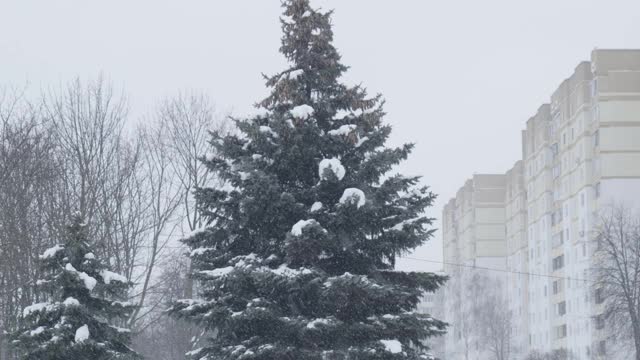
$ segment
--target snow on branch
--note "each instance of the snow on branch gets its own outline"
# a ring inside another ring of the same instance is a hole
[[[344,178],[346,171],[340,160],[336,158],[331,158],[329,159],[324,159],[320,161],[318,169],[319,173],[320,179],[324,180],[328,180],[327,171],[328,170],[336,176],[340,181]]]
[[[355,188],[346,188],[344,192],[339,201],[342,204],[350,204],[355,203],[358,208],[366,204],[366,198],[364,193],[362,190]]]

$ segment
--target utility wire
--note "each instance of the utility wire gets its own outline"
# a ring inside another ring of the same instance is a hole
[[[522,275],[555,279],[561,279],[571,281],[582,282],[599,283],[598,281],[573,277],[527,272],[496,268],[478,266],[476,265],[469,265],[465,264],[448,262],[405,256],[398,257],[404,259],[438,264],[461,267],[480,270],[484,270],[511,274]],[[163,247],[165,249],[180,249],[188,251],[188,247],[184,246],[176,246],[168,245]],[[139,246],[142,248],[152,248],[149,246]]]
[[[410,257],[399,257],[405,259],[446,265],[462,267],[483,270],[499,272],[515,274],[533,276],[549,278],[560,279],[572,280],[577,281],[598,283],[594,280],[576,278],[574,277],[560,276],[548,274],[544,274],[525,272],[508,270],[504,269],[485,267],[456,263],[424,259],[420,258]]]

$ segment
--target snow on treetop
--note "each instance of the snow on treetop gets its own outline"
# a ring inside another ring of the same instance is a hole
[[[327,287],[331,287],[335,281],[342,279],[349,279],[354,277],[354,275],[349,272],[346,272],[342,274],[342,275],[330,277],[325,281],[324,286]],[[365,279],[368,277],[364,276],[360,276],[361,279]]]
[[[63,250],[65,248],[61,245],[56,245],[52,247],[46,250],[45,250],[43,254],[38,257],[41,259],[47,259],[55,256],[58,252]]]
[[[190,356],[194,356],[200,353],[203,349],[202,347],[186,352],[185,355]]]
[[[398,340],[394,339],[392,340],[380,340],[381,343],[385,346],[386,350],[392,353],[398,353],[402,352],[402,345]]]
[[[355,188],[346,188],[344,192],[339,201],[341,204],[356,203],[358,208],[365,205],[366,199],[364,192],[362,190]]]
[[[301,69],[297,69],[297,70],[290,71],[288,74],[288,78],[294,80],[292,79],[297,79],[300,75],[304,73],[305,72]]]
[[[69,262],[65,266],[65,270],[74,273],[83,281],[86,288],[91,292],[97,283],[97,280],[90,276],[84,272],[80,272],[75,269]]]
[[[276,133],[268,126],[264,126],[264,125],[259,127],[259,131],[262,133],[266,133],[271,135],[272,136],[277,138],[278,137],[277,133]]]
[[[206,270],[200,271],[201,274],[206,275],[212,277],[217,277],[226,275],[233,271],[234,267],[230,266],[226,266],[228,267],[213,269],[215,270]]]
[[[130,333],[131,331],[130,329],[119,327],[111,325],[109,326],[114,329],[119,333]]]
[[[285,264],[280,265],[277,269],[271,269],[267,268],[270,272],[281,276],[292,277],[300,275],[310,274],[313,272],[309,269],[305,268],[295,269],[290,268]]]
[[[310,212],[315,212],[320,210],[321,208],[322,210],[323,205],[322,203],[318,201],[313,203],[310,209]]]
[[[359,116],[364,112],[360,109],[352,110],[348,109],[339,109],[333,117],[333,120],[343,120],[348,117],[357,117]]]
[[[296,118],[304,120],[305,119],[309,118],[314,113],[314,109],[310,106],[305,104],[304,105],[300,105],[295,107],[289,111],[292,116]]]
[[[335,120],[341,120],[350,115],[352,111],[344,109],[339,109],[336,113],[333,118]]]
[[[320,161],[319,166],[319,175],[321,179],[326,180],[327,176],[324,170],[330,170],[340,181],[344,178],[346,171],[340,160],[336,158],[332,158],[330,159],[324,159]]]
[[[90,260],[91,259],[95,259],[95,255],[92,253],[90,252],[84,255],[84,259]]]
[[[319,318],[313,320],[306,325],[306,328],[311,329],[315,329],[317,325],[321,324],[324,325],[330,325],[332,320],[324,318]]]
[[[127,278],[119,274],[107,270],[103,270],[99,273],[103,279],[104,283],[108,285],[109,284],[113,281],[117,281],[122,283],[126,283],[128,282]]]
[[[406,225],[410,225],[417,221],[423,219],[419,217],[416,218],[412,218],[412,219],[405,220],[397,224],[392,227],[393,230],[403,230],[404,226]]]
[[[30,336],[34,336],[43,333],[45,331],[45,327],[41,326],[40,326],[35,329],[30,331]]]
[[[75,335],[74,341],[77,343],[80,343],[85,341],[89,339],[90,335],[89,329],[87,325],[85,324],[76,330]]]
[[[215,249],[216,248],[208,247],[201,247],[193,249],[190,253],[190,257],[199,256],[200,256],[209,251],[214,251]]]
[[[240,114],[239,118],[246,119],[259,118],[263,118],[267,117],[270,113],[270,111],[269,110],[262,107],[252,107],[251,109],[246,112]]]
[[[79,306],[80,304],[78,300],[72,297],[68,297],[63,301],[63,305],[68,306]]]
[[[195,308],[204,304],[206,303],[200,300],[188,299],[180,299],[175,302],[177,304],[187,305],[185,306],[187,307],[182,310],[185,311],[191,311]]]
[[[365,136],[365,137],[360,138],[356,144],[355,145],[356,148],[361,146],[365,142],[369,140],[369,138]]]
[[[336,129],[328,131],[328,134],[334,136],[338,136],[343,135],[341,136],[347,135],[354,131],[357,127],[356,125],[352,124],[346,124],[348,125],[343,125]]]
[[[307,219],[309,220],[301,220],[294,224],[291,231],[291,235],[298,236],[302,235],[302,232],[305,227],[313,224],[317,224],[316,220],[312,219]]]
[[[42,302],[44,303],[39,303],[33,304],[28,306],[23,309],[23,317],[27,317],[28,316],[32,313],[41,311],[46,310],[51,310],[54,306],[54,305],[48,302]]]
[[[210,230],[206,227],[199,227],[201,228],[197,228],[183,235],[182,239],[187,239],[195,236],[198,234],[209,231]]]

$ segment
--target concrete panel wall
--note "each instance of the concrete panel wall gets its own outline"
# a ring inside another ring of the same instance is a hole
[[[503,207],[498,208],[475,208],[475,222],[481,224],[504,224],[505,218],[505,212]]]

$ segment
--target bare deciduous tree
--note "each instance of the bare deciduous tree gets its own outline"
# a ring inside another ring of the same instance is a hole
[[[173,184],[179,177],[173,172],[169,142],[159,124],[157,128],[148,127],[128,139],[125,130],[127,122],[127,103],[125,97],[116,95],[110,86],[101,79],[84,84],[77,79],[58,92],[48,95],[44,102],[46,116],[52,127],[61,164],[60,175],[58,212],[69,213],[77,209],[91,226],[89,232],[103,258],[109,259],[113,268],[135,283],[140,285],[132,296],[145,311],[135,312],[130,320],[131,327],[149,312],[145,305],[149,291],[153,290],[153,275],[167,239],[167,229],[174,225],[170,219],[183,198],[179,188]]]
[[[201,160],[210,152],[212,148],[209,143],[210,131],[228,132],[230,127],[226,118],[217,114],[211,101],[204,95],[192,94],[188,95],[180,94],[174,98],[168,99],[161,103],[156,114],[158,126],[166,137],[172,153],[171,164],[178,179],[183,193],[183,204],[182,209],[188,231],[192,232],[203,227],[203,220],[199,211],[197,200],[193,194],[194,190],[204,186],[213,186],[212,182],[216,181]],[[193,284],[191,279],[187,279],[188,284],[185,288],[185,297],[192,298]]]
[[[149,308],[145,309],[145,302],[148,292],[153,286],[153,274],[159,259],[175,230],[179,225],[178,221],[179,217],[174,218],[176,211],[182,202],[184,195],[176,185],[177,177],[171,166],[171,154],[168,150],[169,142],[163,135],[162,128],[144,128],[140,130],[143,149],[145,182],[147,190],[145,195],[148,202],[148,213],[149,227],[146,233],[147,240],[145,253],[147,258],[142,275],[141,287],[138,299],[138,309],[131,315],[130,322],[132,326],[146,314],[153,312],[154,308],[160,305],[158,301]],[[141,315],[142,309],[146,310]]]
[[[179,319],[165,316],[154,316],[154,321],[147,323],[145,328],[135,338],[134,346],[145,358],[163,360],[183,359],[186,352],[192,349],[192,341],[200,330],[191,324]],[[186,289],[188,274],[188,259],[179,253],[175,253],[164,265],[158,280],[159,287],[154,296],[162,298],[163,302],[168,304],[184,297]]]
[[[484,278],[485,287],[494,291],[487,291],[481,301],[481,310],[478,314],[478,325],[480,332],[480,338],[495,360],[509,360],[513,353],[513,336],[512,332],[513,318],[507,302],[500,282],[494,279]]]
[[[607,322],[609,335],[621,345],[626,341],[632,342],[635,352],[634,359],[640,360],[640,214],[627,207],[620,205],[614,205],[603,212],[595,235],[596,249],[594,255],[596,284],[594,289],[596,304],[602,303],[604,320]]]
[[[110,266],[138,285],[130,296],[141,308],[128,321],[144,338],[150,331],[176,335],[171,345],[182,353],[191,346],[192,326],[162,318],[163,304],[178,297],[192,297],[193,286],[187,275],[189,260],[185,259],[180,275],[187,284],[179,288],[167,285],[172,282],[166,269],[173,266],[179,251],[167,251],[178,245],[175,239],[204,225],[193,192],[197,188],[211,185],[215,182],[201,160],[210,149],[210,131],[227,131],[227,122],[217,115],[210,101],[202,95],[180,96],[162,103],[153,119],[137,132],[127,133],[127,103],[125,98],[116,94],[102,79],[86,83],[76,80],[58,90],[46,94],[40,105],[33,106],[20,95],[9,97],[0,91],[0,200],[3,206],[0,210],[0,304],[0,359],[11,358],[1,334],[14,328],[22,308],[39,298],[33,285],[38,278],[38,256],[47,247],[57,242],[68,220],[65,216],[77,210],[91,223],[89,233],[99,254],[111,262]]]
[[[212,103],[206,96],[193,94],[185,96],[181,94],[174,98],[164,101],[159,107],[156,115],[159,128],[163,130],[163,135],[166,139],[172,152],[171,164],[178,177],[184,195],[183,199],[187,225],[191,231],[202,227],[202,219],[200,213],[196,211],[197,201],[192,195],[194,189],[207,185],[213,180],[212,175],[201,160],[211,149],[209,143],[210,131],[226,132],[230,129],[225,117],[218,116]]]
[[[145,133],[146,153],[153,158],[156,168],[162,164],[165,174],[170,175],[171,184],[165,184],[175,196],[168,203],[175,205],[175,200],[180,202],[179,207],[171,207],[171,213],[176,212],[180,222],[165,223],[173,236],[177,226],[183,235],[201,228],[205,225],[198,208],[198,203],[193,194],[196,189],[205,186],[215,186],[216,180],[206,168],[202,160],[212,148],[209,143],[211,131],[227,132],[229,128],[226,118],[218,115],[211,101],[204,95],[191,94],[178,96],[164,101],[160,104],[151,121],[147,122],[148,127]],[[164,319],[158,305],[167,303],[169,295],[174,299],[192,296],[194,286],[189,275],[189,262],[186,258],[186,267],[182,274],[185,284],[179,287],[183,293],[175,294],[176,286],[168,295],[165,281],[170,281],[170,273],[165,273],[155,279],[145,279],[144,284],[154,281],[148,286],[156,290],[152,293],[147,313],[151,315],[144,323],[139,326],[141,333],[137,336],[141,339],[152,339],[157,333],[172,334],[172,341],[164,344],[157,344],[156,349],[139,348],[141,352],[149,354],[172,353],[179,348],[181,357],[191,346],[191,337],[183,334],[195,334],[195,329],[192,325],[177,321]],[[162,245],[167,244],[167,231],[163,231],[160,238],[154,238],[153,244],[162,239]],[[163,264],[170,267],[175,266],[174,258]],[[158,173],[159,167],[154,171],[148,171],[149,174]],[[143,341],[136,341],[142,347]]]
[[[124,97],[116,97],[110,87],[100,78],[97,82],[90,82],[85,85],[78,79],[60,90],[45,97],[44,102],[45,115],[52,126],[62,164],[61,173],[63,182],[60,191],[61,201],[59,210],[63,213],[72,213],[77,210],[89,224],[94,224],[90,230],[90,237],[100,239],[101,249],[107,252],[109,232],[99,228],[105,222],[99,219],[101,207],[107,203],[106,198],[114,192],[113,188],[104,189],[107,185],[118,186],[106,180],[113,175],[120,157],[118,156],[122,143],[123,130],[126,120],[126,101]],[[113,255],[105,252],[106,256]]]
[[[38,276],[36,264],[41,249],[50,244],[56,230],[51,224],[58,222],[53,218],[58,215],[50,210],[55,202],[54,195],[49,190],[55,187],[57,163],[50,133],[39,117],[40,108],[25,101],[21,95],[11,94],[0,97],[0,198],[0,284],[0,358],[9,357],[9,352],[3,340],[4,332],[13,329],[18,319],[17,315],[23,307],[31,303],[38,296],[32,287]]]
[[[462,339],[463,348],[459,350],[460,356],[468,360],[477,358],[479,356],[500,360],[507,360],[514,356],[512,326],[513,319],[506,302],[506,293],[500,280],[483,269],[474,269],[469,271],[459,271],[459,278],[463,279],[462,294],[466,300],[454,320],[459,332],[458,336]]]

